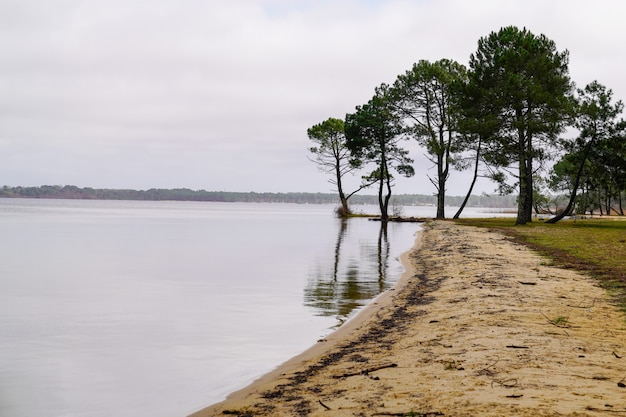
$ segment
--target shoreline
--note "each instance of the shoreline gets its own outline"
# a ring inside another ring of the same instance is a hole
[[[224,401],[196,412],[193,417],[216,416],[226,414],[242,416],[315,416],[436,415],[459,416],[546,416],[550,415],[593,416],[626,412],[626,317],[610,301],[606,293],[590,278],[575,271],[552,267],[549,261],[497,232],[446,222],[435,221],[424,226],[411,250],[403,255],[404,273],[393,290],[386,291],[341,328],[316,345],[245,388],[232,394]]]
[[[219,415],[230,403],[240,401],[257,391],[261,387],[275,379],[297,368],[307,361],[318,357],[328,350],[333,348],[350,336],[350,334],[362,327],[381,307],[389,304],[393,295],[405,288],[414,272],[409,257],[412,253],[420,249],[423,229],[420,229],[416,234],[413,246],[400,256],[400,261],[405,270],[400,276],[393,287],[380,294],[348,320],[338,328],[304,351],[279,365],[273,370],[263,375],[246,386],[229,394],[224,400],[206,407],[189,415],[188,417],[203,417],[215,415]]]

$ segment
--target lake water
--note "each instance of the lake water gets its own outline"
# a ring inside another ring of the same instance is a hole
[[[397,258],[414,244],[418,223],[391,223],[383,230],[381,223],[358,218],[342,221],[333,216],[333,206],[317,205],[0,199],[0,416],[21,417],[181,417],[222,399],[315,343],[378,294],[392,286],[403,270]],[[434,216],[434,207],[405,209],[405,215]],[[358,207],[361,212],[376,212],[376,207]]]
[[[333,217],[332,206],[314,205],[0,199],[0,416],[94,417],[183,416],[220,400],[316,342],[380,292],[392,286],[403,270],[397,257],[412,246],[419,225],[392,223],[383,231],[380,223],[358,218],[343,222]]]

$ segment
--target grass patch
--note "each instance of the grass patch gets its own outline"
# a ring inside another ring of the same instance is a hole
[[[557,266],[579,270],[588,274],[599,281],[625,312],[626,310],[626,219],[603,219],[563,220],[555,224],[547,224],[537,221],[522,226],[514,225],[514,219],[508,218],[492,218],[488,219],[461,219],[456,221],[461,224],[488,228],[502,232],[516,242],[527,246],[552,260]]]

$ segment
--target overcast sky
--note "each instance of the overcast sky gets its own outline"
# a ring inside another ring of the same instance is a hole
[[[473,0],[310,0],[1,0],[0,5],[0,185],[31,186],[50,184],[102,188],[187,188],[213,190],[271,192],[331,192],[334,188],[307,158],[309,143],[305,130],[329,117],[341,118],[371,98],[377,84],[391,83],[419,60],[454,59],[466,65],[480,38],[511,24],[554,39],[559,50],[570,50],[570,75],[580,88],[595,79],[613,90],[617,100],[626,97],[626,31],[623,20],[626,15],[626,1]],[[416,177],[398,181],[394,193],[434,193],[426,174],[435,174],[413,142],[407,142],[416,160]],[[463,195],[469,182],[469,173],[453,173],[448,186],[449,195]],[[493,192],[494,185],[482,179],[476,192]]]

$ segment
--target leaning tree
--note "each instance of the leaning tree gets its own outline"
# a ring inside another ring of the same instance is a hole
[[[414,168],[410,165],[413,161],[408,157],[408,151],[400,147],[400,141],[404,139],[401,121],[391,106],[388,86],[384,84],[377,88],[374,96],[367,104],[357,107],[355,113],[346,115],[345,129],[347,145],[351,152],[355,166],[371,163],[375,166],[374,170],[363,179],[367,181],[376,181],[378,185],[378,198],[382,221],[388,221],[388,208],[392,190],[393,178],[392,169],[401,175],[409,177],[414,175]]]
[[[489,129],[478,128],[478,133],[488,131],[488,136],[484,138],[483,149],[485,160],[496,170],[492,178],[505,185],[508,173],[516,178],[519,189],[518,208],[516,224],[523,224],[532,221],[533,195],[533,176],[536,167],[550,156],[549,150],[557,145],[559,135],[567,125],[572,107],[571,95],[573,87],[569,77],[568,68],[569,55],[567,51],[558,52],[554,42],[543,35],[536,36],[526,29],[509,26],[480,39],[475,53],[470,56],[469,91],[474,93],[466,103],[472,107],[479,127],[482,119],[489,123]]]
[[[567,207],[563,211],[547,221],[547,223],[555,223],[570,213],[576,200],[577,193],[584,170],[588,165],[587,161],[591,159],[593,167],[606,166],[618,152],[613,145],[619,143],[624,136],[625,122],[618,118],[625,107],[621,101],[612,102],[613,91],[594,80],[584,88],[578,90],[578,96],[577,115],[575,125],[579,132],[577,138],[565,144],[569,151],[555,166],[553,180],[569,176],[571,185],[570,197]]]
[[[318,165],[319,170],[331,175],[329,182],[337,187],[338,194],[341,204],[341,208],[338,212],[340,216],[348,216],[350,212],[348,201],[350,197],[362,189],[372,184],[370,182],[364,182],[354,192],[346,193],[344,190],[342,178],[349,173],[353,173],[356,167],[352,160],[350,151],[347,147],[344,128],[344,120],[334,118],[330,118],[307,129],[307,133],[310,140],[314,142],[316,146],[309,147],[309,150],[312,154],[311,160]]]

